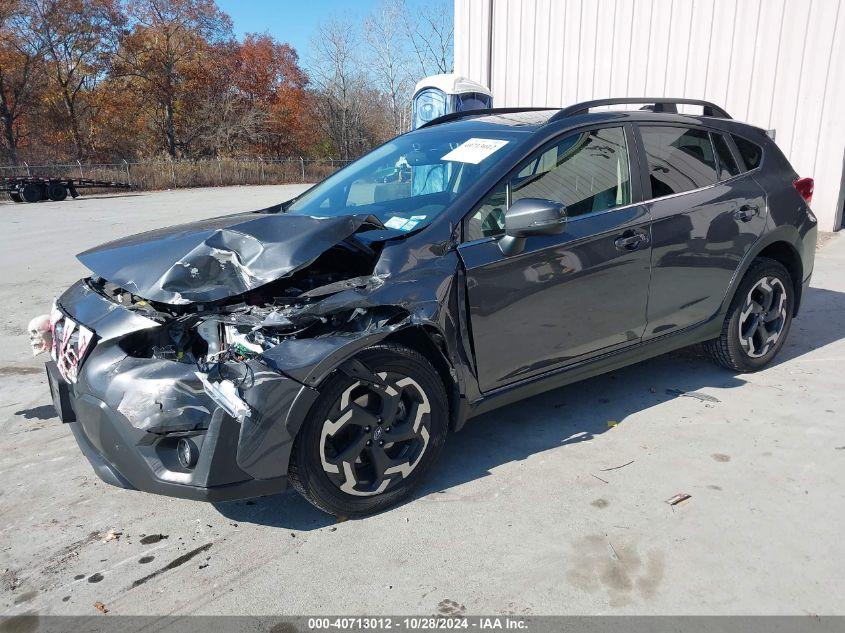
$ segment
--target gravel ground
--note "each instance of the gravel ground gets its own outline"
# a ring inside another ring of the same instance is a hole
[[[376,517],[341,523],[311,507],[294,493],[235,503],[205,504],[121,490],[99,482],[68,431],[54,416],[40,359],[30,358],[24,327],[31,316],[45,312],[52,298],[85,272],[73,254],[106,240],[154,227],[273,204],[299,190],[289,186],[189,190],[110,196],[34,205],[0,204],[0,229],[8,242],[0,253],[0,523],[0,614],[99,614],[93,603],[102,602],[111,614],[629,614],[845,614],[842,582],[845,450],[842,416],[845,407],[840,364],[845,362],[845,239],[837,234],[818,253],[813,285],[777,364],[757,374],[733,375],[686,350],[536,397],[472,420],[462,432],[449,438],[440,467],[410,502]],[[678,492],[692,496],[674,507],[665,502]]]

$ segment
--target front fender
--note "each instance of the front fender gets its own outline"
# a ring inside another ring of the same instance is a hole
[[[252,442],[256,448],[249,451],[250,455],[269,455],[271,447],[285,445],[292,442],[304,422],[311,407],[319,394],[319,386],[331,372],[339,368],[361,351],[379,343],[392,336],[415,330],[425,331],[423,325],[407,322],[391,326],[386,326],[374,332],[338,334],[310,339],[290,339],[262,353],[262,362],[266,366],[263,372],[258,369],[259,363],[252,361],[256,367],[256,375],[266,376],[266,391],[260,388],[260,382],[255,388],[244,393],[244,399],[266,413],[267,431],[261,432],[261,420],[251,421],[247,424],[258,422],[258,435],[260,441]],[[283,380],[285,388],[279,406],[268,407],[268,402],[276,397],[271,395]],[[272,418],[285,423],[270,431]],[[239,450],[239,464],[248,472],[253,472],[241,459]],[[244,432],[240,443],[244,445]]]
[[[244,418],[240,425],[237,449],[237,464],[245,472],[258,479],[272,479],[286,475],[293,442],[311,407],[318,396],[318,392],[285,375],[270,370],[262,364],[250,359],[247,364],[250,370],[250,386],[242,389],[242,398],[251,407],[252,415]]]
[[[340,334],[330,335],[317,338],[289,339],[266,351],[261,355],[265,363],[274,370],[282,373],[311,388],[316,388],[330,372],[362,350],[380,342],[394,332],[399,331],[402,327],[388,326],[375,332]]]

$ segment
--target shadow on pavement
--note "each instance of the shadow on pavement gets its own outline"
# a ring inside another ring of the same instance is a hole
[[[143,196],[145,192],[139,191],[137,192],[115,194],[100,194],[82,195],[78,198],[74,199],[76,201],[80,201],[104,199],[136,197]]]
[[[28,420],[30,419],[45,420],[57,417],[56,411],[53,405],[49,404],[50,405],[41,405],[27,409],[16,411],[13,415],[20,416]]]
[[[785,345],[776,358],[772,367],[845,338],[845,293],[824,289],[810,287],[803,296],[798,319],[793,320]]]
[[[316,508],[293,490],[289,490],[285,493],[242,501],[212,503],[215,509],[228,519],[240,523],[249,523],[300,531],[312,531],[338,522],[336,518]]]

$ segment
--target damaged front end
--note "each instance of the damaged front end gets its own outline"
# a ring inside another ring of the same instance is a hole
[[[436,309],[436,299],[415,301],[405,285],[402,301],[390,302],[394,293],[384,290],[390,274],[376,272],[384,244],[376,240],[360,241],[355,234],[379,229],[378,219],[355,216],[327,220],[279,215],[272,226],[262,219],[260,230],[227,220],[224,227],[170,230],[124,240],[79,256],[98,275],[76,283],[59,298],[51,321],[71,322],[92,333],[83,355],[75,359],[72,375],[62,363],[62,342],[53,331],[45,337],[54,357],[47,367],[55,405],[64,421],[78,421],[72,427],[80,446],[102,478],[112,484],[175,496],[208,500],[240,498],[277,492],[285,488],[288,461],[294,438],[319,392],[315,389],[324,376],[357,351]],[[138,257],[151,249],[151,238],[166,252],[181,252],[175,262],[145,265]],[[291,241],[286,229],[304,231],[311,243],[294,249],[278,246]],[[43,323],[34,320],[30,326],[35,350]]]

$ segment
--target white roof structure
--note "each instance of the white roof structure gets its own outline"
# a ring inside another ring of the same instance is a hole
[[[479,83],[457,74],[439,74],[424,78],[416,84],[414,94],[418,94],[422,90],[428,88],[437,88],[446,94],[479,93],[492,96],[492,92],[486,87]]]

